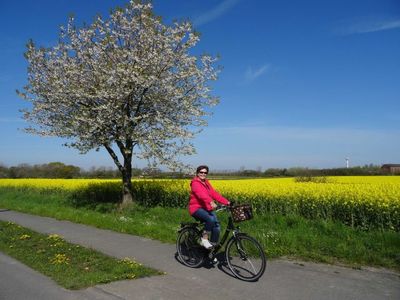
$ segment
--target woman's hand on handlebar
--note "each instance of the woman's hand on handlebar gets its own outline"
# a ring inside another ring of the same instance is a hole
[[[227,204],[226,205],[218,203],[216,203],[213,201],[212,203],[211,201],[211,205],[213,209],[213,210],[218,211],[219,211],[230,208],[235,205],[234,204],[234,203],[235,202],[231,201]],[[215,208],[214,206],[215,204]]]

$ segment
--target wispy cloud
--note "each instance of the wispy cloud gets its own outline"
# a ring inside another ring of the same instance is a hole
[[[400,29],[400,19],[382,20],[362,19],[364,20],[352,21],[353,22],[345,21],[341,23],[343,24],[334,31],[338,34],[343,35],[362,34],[382,31],[396,29]]]
[[[211,10],[195,18],[194,22],[193,22],[195,26],[200,26],[210,22],[216,19],[221,16],[230,9],[237,4],[240,0],[225,0],[217,6]]]
[[[256,69],[251,68],[253,67],[248,67],[245,74],[245,78],[247,82],[253,81],[254,80],[263,75],[270,67],[269,63],[264,65]]]

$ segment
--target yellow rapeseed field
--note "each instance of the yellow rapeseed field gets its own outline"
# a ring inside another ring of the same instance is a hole
[[[296,182],[292,178],[278,179],[260,179],[233,181],[215,181],[213,186],[223,193],[231,195],[231,197],[243,200],[249,199],[258,209],[287,214],[293,213],[312,218],[339,219],[347,224],[367,228],[371,225],[398,230],[400,219],[400,177],[371,177],[353,176],[351,177],[329,177],[326,183]]]
[[[318,218],[339,220],[349,225],[365,228],[376,227],[400,231],[400,176],[347,176],[345,177],[329,177],[324,183],[306,182],[296,182],[293,178],[271,179],[212,180],[211,181],[216,190],[231,200],[252,203],[256,212],[261,214],[265,212],[284,214],[297,214],[309,218]],[[146,204],[185,207],[187,203],[189,191],[189,180],[133,180],[134,190],[138,201]],[[84,189],[91,185],[95,185],[100,191],[102,185],[115,186],[115,191],[120,191],[121,180],[71,179],[0,179],[0,187],[11,187],[19,189],[29,188],[42,189],[58,189],[70,191],[75,191]]]
[[[117,180],[110,180],[88,179],[38,179],[0,179],[0,187],[26,188],[47,189],[58,189],[73,190],[81,188],[86,186],[92,183],[111,182],[120,182]]]

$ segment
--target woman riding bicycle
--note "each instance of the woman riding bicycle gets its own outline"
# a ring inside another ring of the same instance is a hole
[[[213,211],[217,206],[214,200],[224,205],[230,205],[229,201],[213,189],[213,188],[206,178],[209,171],[208,165],[200,165],[196,171],[196,175],[191,182],[191,191],[188,209],[191,216],[192,216],[196,219],[205,223],[205,230],[203,233],[201,241],[202,246],[208,249],[212,248],[219,240],[220,226],[215,212]]]

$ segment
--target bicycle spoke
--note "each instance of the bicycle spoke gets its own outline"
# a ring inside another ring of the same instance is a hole
[[[226,252],[228,265],[235,276],[243,280],[250,281],[255,280],[262,276],[264,272],[265,268],[265,256],[261,247],[253,238],[246,236],[242,235],[232,239],[227,246]]]
[[[201,250],[203,249],[198,243],[197,239],[199,235],[198,231],[192,228],[186,228],[181,231],[178,237],[177,242],[177,249],[178,255],[182,263],[190,267],[197,267],[202,264],[204,258],[204,254]]]

